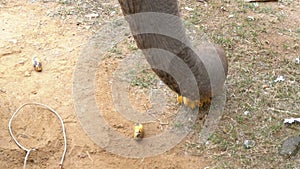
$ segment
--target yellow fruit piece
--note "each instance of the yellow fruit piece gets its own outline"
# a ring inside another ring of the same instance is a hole
[[[179,95],[177,95],[177,99],[179,104],[183,103],[183,96]]]
[[[141,123],[136,123],[134,127],[134,138],[135,140],[139,140],[143,138],[144,135],[143,126]]]
[[[189,107],[192,109],[195,109],[196,105],[194,101],[192,101],[189,103]]]
[[[182,103],[187,107],[192,108],[190,109],[194,109],[198,107],[202,108],[205,105],[203,104],[209,103],[211,102],[211,98],[209,97],[199,100],[201,101],[197,100],[192,100],[186,97],[179,95],[177,95],[177,99],[180,104]]]
[[[32,62],[33,66],[35,71],[40,72],[42,71],[42,64],[37,57],[33,57]]]
[[[190,102],[190,100],[188,98],[184,97],[183,98],[183,102],[185,106],[188,106]]]

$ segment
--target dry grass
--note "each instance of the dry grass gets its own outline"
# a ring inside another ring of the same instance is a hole
[[[296,58],[300,57],[299,42],[299,26],[300,22],[298,18],[300,9],[300,5],[299,1],[282,1],[278,3],[248,3],[241,1],[226,1],[209,1],[207,6],[193,1],[181,2],[181,8],[185,19],[197,25],[215,42],[223,46],[227,53],[230,65],[229,74],[226,85],[227,87],[227,102],[224,115],[215,134],[210,139],[210,143],[206,146],[205,150],[207,154],[214,158],[215,164],[210,167],[215,168],[299,168],[299,156],[292,158],[285,158],[278,155],[278,150],[283,140],[289,136],[296,135],[299,133],[299,126],[286,126],[282,123],[284,118],[293,117],[299,117],[300,100],[299,77],[299,64],[296,63]],[[255,147],[248,149],[244,148],[243,143],[246,139],[256,141]],[[278,76],[283,76],[286,81],[274,83],[274,81]],[[184,11],[185,6],[193,7],[194,11]]]

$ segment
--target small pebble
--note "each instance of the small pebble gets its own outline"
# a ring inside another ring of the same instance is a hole
[[[264,89],[268,89],[269,87],[269,85],[262,85],[263,90]]]
[[[300,64],[300,58],[296,58],[295,60],[296,64]]]
[[[82,153],[77,156],[80,158],[84,158],[88,157],[88,155],[84,153]]]
[[[91,14],[87,14],[84,16],[91,19],[92,18],[96,18],[100,15],[97,13],[92,13]]]
[[[245,111],[244,114],[245,116],[246,114],[246,116],[250,114],[250,112],[249,111]]]
[[[18,43],[17,42],[17,39],[12,39],[8,40],[8,41],[14,44]]]
[[[281,148],[279,154],[285,156],[295,156],[299,150],[300,144],[300,137],[298,136],[293,136],[291,137],[290,137],[283,142],[285,143],[283,143]]]
[[[185,7],[184,9],[188,11],[194,11],[194,9],[189,7]]]
[[[19,64],[24,65],[25,61],[24,60],[20,60],[19,63]]]
[[[252,16],[247,16],[247,19],[250,21],[254,21],[256,19]]]
[[[31,75],[32,74],[28,71],[26,71],[24,75],[26,77],[30,77]]]
[[[116,11],[112,11],[110,14],[110,16],[112,16],[116,14]]]
[[[244,143],[244,147],[247,149],[253,148],[255,145],[255,141],[253,140],[245,140]]]
[[[227,17],[229,18],[233,18],[235,16],[232,14]]]
[[[123,124],[118,124],[116,125],[117,124],[113,125],[114,127],[119,129],[124,128]]]
[[[275,83],[280,82],[286,81],[284,80],[286,79],[282,76],[278,76],[280,77],[276,77],[278,78],[274,80]]]

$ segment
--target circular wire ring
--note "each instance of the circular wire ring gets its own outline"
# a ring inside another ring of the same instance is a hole
[[[62,166],[65,156],[67,149],[67,143],[65,127],[63,121],[61,117],[55,110],[48,106],[44,104],[32,102],[33,103],[26,103],[19,107],[13,114],[9,121],[8,125],[8,129],[11,136],[13,140],[17,145],[19,147],[25,151],[26,151],[26,155],[24,159],[24,167],[22,168],[26,169],[26,165],[27,159],[31,151],[36,149],[28,149],[20,144],[17,140],[13,134],[11,127],[11,125],[12,121],[17,114],[21,109],[27,105],[34,105],[39,106],[45,108],[49,110],[57,116],[61,123],[63,136],[64,138],[64,149],[61,160],[59,164],[60,168],[62,168]]]

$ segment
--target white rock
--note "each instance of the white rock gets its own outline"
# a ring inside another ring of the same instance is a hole
[[[95,18],[99,16],[99,14],[97,13],[93,13],[89,14],[86,14],[85,17],[90,18]]]
[[[250,112],[249,111],[245,111],[244,114],[245,116],[246,114],[246,116],[250,114]]]
[[[283,76],[278,76],[280,77],[276,77],[278,78],[274,80],[275,83],[280,82],[286,81],[285,80]]]
[[[291,124],[296,122],[300,123],[300,118],[291,118],[289,119],[284,119],[284,124],[288,124],[286,123]]]
[[[296,58],[295,60],[296,64],[300,64],[300,58]]]
[[[255,142],[254,140],[245,140],[244,143],[244,147],[247,149],[254,147],[256,143]]]
[[[110,14],[110,16],[112,16],[116,14],[116,11],[112,11]]]
[[[194,9],[189,7],[185,7],[184,9],[188,11],[194,11]]]
[[[247,19],[251,21],[254,21],[256,19],[252,16],[247,16]]]
[[[25,77],[30,77],[31,75],[32,74],[28,71],[27,70],[24,74]]]
[[[10,42],[14,44],[18,43],[17,42],[17,39],[11,39],[7,41]]]

